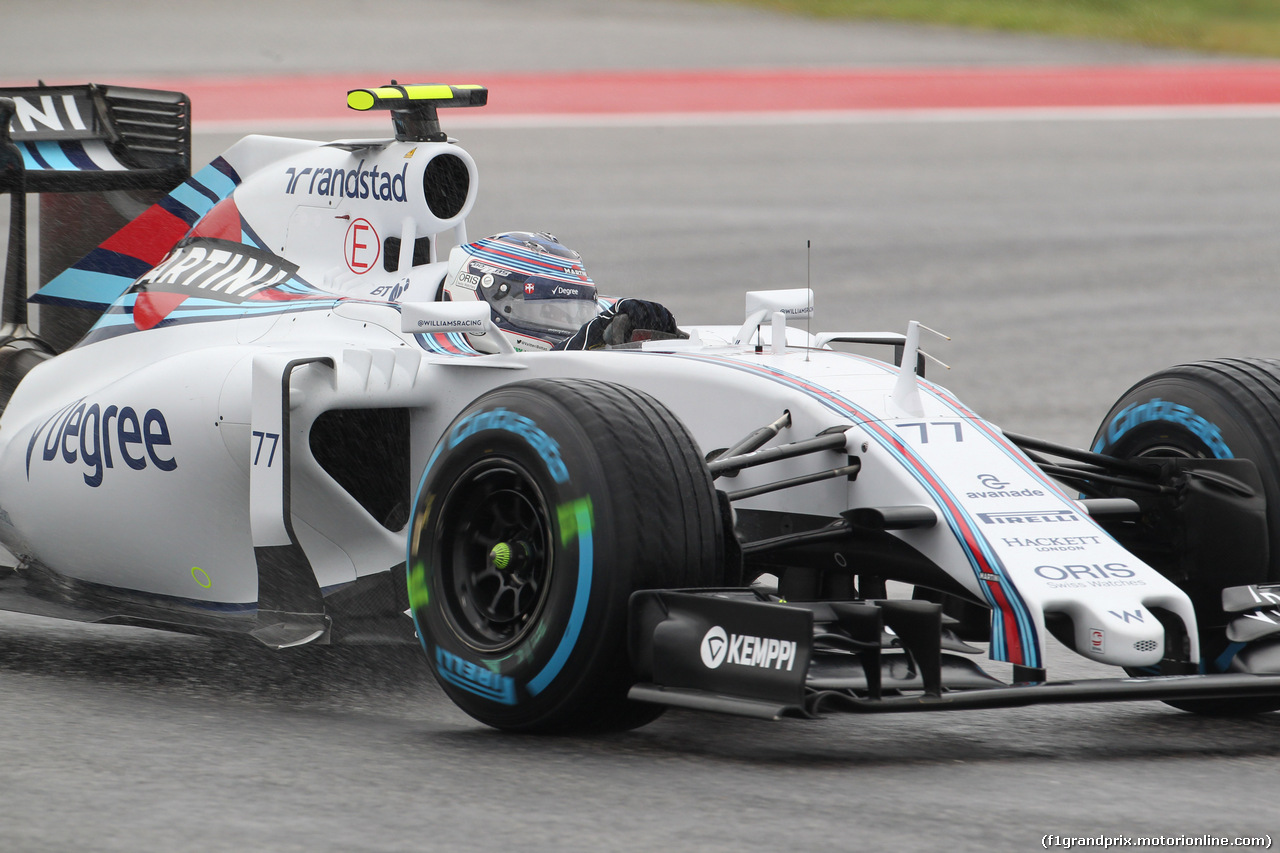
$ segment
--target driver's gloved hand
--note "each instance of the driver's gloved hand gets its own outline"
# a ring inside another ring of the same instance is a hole
[[[659,303],[633,298],[624,298],[585,324],[569,339],[555,346],[554,350],[581,350],[598,349],[608,345],[617,345],[639,339],[639,333],[646,331],[656,332],[666,336],[682,336],[671,312]]]

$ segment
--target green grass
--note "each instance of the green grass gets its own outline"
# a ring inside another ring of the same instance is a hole
[[[824,18],[897,20],[986,29],[1030,32],[1114,40],[1164,47],[1256,56],[1280,56],[1280,0],[713,0],[756,6]]]

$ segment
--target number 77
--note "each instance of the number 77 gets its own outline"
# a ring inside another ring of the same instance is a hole
[[[268,459],[266,462],[266,467],[271,467],[274,460],[274,454],[280,438],[280,434],[261,431],[253,430],[252,435],[258,438],[257,448],[255,449],[252,465],[259,465],[261,450],[266,439],[270,439],[272,443],[270,447]]]

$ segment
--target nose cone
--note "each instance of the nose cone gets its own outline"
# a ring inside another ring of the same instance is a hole
[[[1138,601],[1113,600],[1105,605],[1088,602],[1074,602],[1057,610],[1072,618],[1074,649],[1083,656],[1116,666],[1127,667],[1157,666],[1164,656],[1165,630],[1159,619]]]

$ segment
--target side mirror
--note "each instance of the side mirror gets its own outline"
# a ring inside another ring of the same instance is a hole
[[[811,317],[813,313],[813,290],[806,288],[746,292],[746,320],[735,336],[734,343],[739,344],[750,338],[756,328],[773,315],[781,313],[786,319],[802,317]]]
[[[410,302],[401,304],[401,332],[418,334],[459,333],[476,336],[491,334],[501,353],[514,354],[516,350],[507,337],[499,332],[491,321],[489,304],[477,300],[475,302]]]

